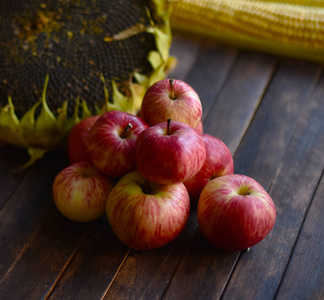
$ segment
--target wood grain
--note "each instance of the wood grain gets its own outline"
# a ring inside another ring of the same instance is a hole
[[[323,299],[324,291],[324,254],[323,250],[324,232],[324,181],[323,176],[315,195],[314,199],[308,212],[296,245],[284,277],[277,294],[277,299]]]
[[[47,155],[42,161],[38,161],[27,173],[17,188],[13,190],[10,199],[0,212],[1,227],[0,228],[0,280],[5,275],[15,261],[25,249],[50,211],[53,207],[52,190],[52,183],[56,175],[67,163],[66,157],[62,151],[57,151]]]
[[[168,250],[167,254],[171,253],[172,255],[165,257],[164,249],[155,251],[153,256],[148,257],[148,253],[137,253],[134,257],[132,250],[114,281],[107,294],[107,299],[122,299],[130,293],[134,299],[147,298],[154,299],[158,299],[162,296],[170,281],[179,263],[181,258],[189,244],[187,240],[180,243],[176,243],[176,249]],[[268,60],[268,64],[265,63],[260,69],[256,68],[250,68],[249,76],[246,77],[248,82],[251,77],[255,77],[258,72],[262,69],[263,78],[259,73],[258,82],[261,86],[255,93],[245,90],[250,93],[246,100],[256,103],[260,102],[260,94],[262,94],[262,87],[266,86],[273,68],[273,60]],[[190,220],[185,231],[189,238],[193,235],[197,227],[195,211]],[[208,52],[210,57],[215,57],[215,52],[210,50],[210,44],[205,50],[202,46],[203,59],[207,60]],[[213,68],[214,72],[229,72],[228,66],[232,64],[222,63],[226,66],[224,71],[217,68]],[[250,66],[257,65],[256,61],[263,59],[257,56],[253,59],[250,57]],[[188,74],[195,74],[195,68],[201,67],[199,60]],[[232,100],[231,105],[233,112],[241,107]],[[158,271],[157,274],[164,274],[158,276],[158,280],[155,279],[152,270]],[[243,74],[240,80],[236,81],[244,85],[246,81],[242,80]],[[179,288],[177,292],[181,291],[188,292],[188,289]],[[180,248],[182,255],[173,255],[174,250],[179,254]],[[236,91],[244,90],[239,84]],[[249,123],[250,119],[244,120],[241,117],[242,122]],[[240,73],[235,69],[230,71],[235,74]],[[127,278],[129,279],[126,290],[124,289]],[[228,265],[230,270],[233,266],[233,261]],[[234,65],[241,69],[241,63]],[[140,269],[143,271],[143,275],[139,276]],[[231,55],[228,59],[232,62],[233,57]],[[168,272],[165,271],[165,266],[168,266]],[[217,110],[218,101],[214,106]],[[246,55],[241,58],[246,61]],[[247,119],[252,115],[246,114]],[[228,116],[222,115],[225,120]],[[234,98],[239,102],[239,97]],[[234,261],[238,258],[234,255]],[[243,133],[239,130],[238,135]],[[195,260],[189,259],[192,263]],[[160,281],[160,276],[164,277]],[[264,57],[265,62],[268,59]],[[213,78],[218,77],[215,74]],[[243,138],[240,135],[238,139]],[[216,129],[221,132],[220,128]],[[240,75],[235,75],[236,78]],[[160,269],[163,268],[163,273]],[[197,271],[197,268],[192,269]],[[222,264],[224,262],[218,261]],[[168,287],[167,293],[170,289]]]
[[[199,50],[202,42],[196,39],[192,39],[184,38],[180,36],[175,36],[172,42],[172,46],[170,50],[170,55],[177,59],[177,65],[175,69],[171,71],[170,77],[177,79],[184,80],[198,56],[199,54]]]
[[[238,52],[235,50],[216,45],[212,43],[204,42],[201,47],[196,60],[192,67],[184,79],[187,83],[193,87],[199,96],[202,103],[203,111],[202,121],[204,121],[209,111],[218,95],[219,94],[229,75],[237,58]]]
[[[203,106],[204,131],[221,139],[228,145],[234,157],[235,172],[249,175],[258,181],[268,190],[277,207],[277,221],[272,231],[264,240],[247,251],[229,253],[215,248],[204,239],[197,225],[196,212],[193,207],[185,230],[171,243],[158,249],[147,251],[137,251],[129,249],[119,241],[112,231],[105,216],[94,222],[83,224],[69,221],[59,213],[54,204],[51,190],[54,176],[69,163],[65,149],[49,153],[29,169],[19,173],[13,171],[28,159],[26,150],[8,146],[0,147],[0,299],[205,299],[324,299],[323,280],[324,254],[323,250],[324,144],[324,83],[323,66],[298,60],[282,59],[254,52],[242,51],[221,46],[215,43],[176,35],[170,53],[178,58],[180,64],[169,76],[187,81],[199,93]]]
[[[233,155],[236,150],[250,123],[255,112],[259,105],[276,68],[278,62],[275,58],[260,54],[249,52],[243,52],[238,56],[237,60],[222,89],[219,96],[214,99],[214,103],[210,110],[207,109],[206,116],[204,123],[205,133],[213,135],[221,139],[229,148]]]
[[[197,227],[196,216],[193,212],[187,225],[183,233],[179,236],[177,240],[163,248],[148,252],[143,252],[131,251],[129,255],[124,262],[122,267],[109,288],[106,297],[108,299],[123,299],[131,294],[133,299],[147,298],[152,299],[159,299],[163,294],[169,282],[188,246]],[[198,57],[184,80],[188,82],[188,78],[193,79],[201,68],[201,66],[207,63],[209,57],[217,67],[208,70],[210,77],[213,72],[212,78],[207,81],[201,77],[197,78],[196,86],[201,86],[198,82],[213,86],[212,79],[219,78],[225,79],[226,75],[229,71],[235,57],[235,52],[231,51],[225,51],[225,48],[213,47],[208,44],[201,46]],[[220,83],[218,88],[211,91],[217,94],[221,85]],[[127,285],[124,284],[127,280]]]
[[[21,170],[20,168],[28,159],[28,155],[26,149],[23,149],[7,145],[0,147],[0,160],[1,164],[0,175],[0,183],[1,181],[0,190],[0,210],[10,198],[12,194],[18,187],[21,182],[28,172],[28,170]]]
[[[4,295],[8,299],[39,299],[48,293],[57,278],[64,269],[71,256],[82,240],[83,236],[89,225],[70,221],[61,215],[56,208],[52,207],[53,208],[32,238],[28,245],[17,259],[1,282],[0,287],[0,295]],[[16,283],[19,282],[18,289]]]
[[[239,272],[243,276],[235,280],[231,279],[229,283],[222,273],[223,268],[215,268],[213,272],[209,272],[210,267],[222,265],[225,259],[221,256],[210,256],[208,261],[203,252],[196,256],[196,252],[202,242],[194,240],[193,244],[182,261],[165,295],[165,299],[171,299],[180,293],[183,298],[206,299],[209,297],[218,298],[222,295],[221,291],[225,290],[225,298],[229,292],[228,300],[237,297],[244,299],[258,299],[264,290],[262,288],[264,285],[263,276],[259,278],[260,271],[254,273],[250,265],[257,269],[261,270],[261,264],[264,269],[266,261],[258,260],[258,253],[265,254],[264,259],[269,255],[267,245],[267,239],[255,247],[250,251],[242,254],[236,267],[235,265],[240,253],[232,256],[230,261],[225,260],[227,263],[226,268],[230,275],[230,270],[234,269],[234,276],[236,276],[236,270],[242,265],[247,268],[248,272]],[[259,131],[264,131],[264,122],[275,124],[278,114],[276,109],[271,110],[266,102],[273,102],[274,99],[266,94],[255,115],[249,130],[250,136],[245,136],[240,147],[237,151],[234,160],[235,170],[240,169],[241,156],[243,153],[247,163],[254,164],[256,158],[254,155],[254,146],[256,142],[245,143],[245,139],[251,136],[259,135]],[[265,148],[258,152],[260,159],[269,156],[274,155],[279,163],[272,165],[275,174],[285,153],[286,147],[275,156],[272,151],[283,146],[278,139],[273,140],[272,147]],[[319,71],[311,65],[306,65],[306,69],[310,71],[313,76],[307,75],[313,79],[304,82],[304,89],[312,90],[317,81]],[[280,80],[272,79],[279,84],[282,84],[284,76],[287,72],[284,68],[280,72],[280,67],[276,75]],[[281,129],[273,127],[273,131],[265,131],[269,138],[272,135],[279,135]],[[293,110],[285,110],[287,119],[296,117],[296,112]],[[181,284],[182,278],[187,274],[186,283],[191,287],[185,290]],[[264,113],[260,106],[267,107],[267,119],[260,118],[258,115]],[[289,76],[296,76],[295,80],[305,72],[300,70]],[[215,283],[211,286],[208,281],[200,280],[208,276]],[[248,284],[253,287],[250,295],[245,289]],[[196,270],[190,278],[188,275],[188,269]],[[194,257],[205,257],[198,262],[194,260]],[[259,177],[255,180],[265,182],[264,177]],[[309,94],[307,92],[303,101],[307,102]],[[286,148],[291,138],[287,136]],[[256,290],[260,290],[259,294],[251,294]],[[276,90],[286,91],[278,86]],[[262,173],[261,175],[267,178],[268,174]],[[269,188],[273,178],[267,183]],[[305,64],[297,66],[303,69]],[[296,99],[290,98],[290,104]],[[198,285],[193,283],[197,281],[202,283]],[[254,176],[248,172],[244,175]],[[289,132],[292,135],[294,128]],[[246,278],[251,281],[249,284]],[[324,167],[319,165],[319,169]],[[206,249],[202,247],[202,252]],[[238,285],[242,289],[238,290]],[[232,295],[229,291],[234,291]],[[279,100],[284,97],[278,97]],[[282,76],[281,72],[285,73]],[[313,101],[318,104],[318,101]],[[242,257],[246,258],[243,261]]]
[[[307,199],[304,195],[304,191],[301,191],[303,198],[311,201],[309,210],[306,205],[302,207],[302,213],[307,214],[301,228],[300,233],[278,292],[277,299],[322,299],[324,294],[324,254],[323,250],[324,234],[324,181],[322,172],[321,180],[316,188],[314,198],[311,194]],[[324,75],[319,83],[313,97],[316,102],[312,104],[313,109],[313,113],[303,120],[307,130],[304,134],[304,140],[302,144],[312,148],[311,153],[313,164],[309,168],[315,167],[316,162],[320,165],[324,165],[324,160],[323,151],[324,147],[323,142],[323,126],[322,122],[324,114],[323,108],[324,104]],[[320,172],[318,166],[316,166],[317,174],[312,170],[307,174],[307,170],[301,170],[300,181],[301,188],[309,189],[310,181],[315,184]],[[320,139],[317,142],[319,146],[315,148],[312,145],[311,140],[316,138]]]
[[[49,296],[49,299],[89,299],[90,296],[93,299],[99,299],[104,296],[107,288],[113,279],[124,259],[128,254],[129,249],[119,241],[110,228],[107,218],[104,216],[90,228],[91,229],[85,237],[84,242],[80,247],[64,272],[56,284],[52,286],[52,292]],[[75,286],[79,287],[77,290]]]
[[[197,229],[192,245],[182,260],[165,293],[163,299],[220,299],[230,277],[236,262],[239,256],[238,252],[227,252],[219,250],[213,246],[202,236],[201,232]]]
[[[289,143],[297,121],[299,116],[303,111],[318,81],[322,68],[319,66],[301,61],[285,60],[280,65],[270,84],[258,109],[251,123],[239,148],[239,155],[236,156],[235,172],[241,174],[247,174],[257,180],[264,188],[268,189]]]
[[[108,290],[105,299],[161,299],[182,257],[191,243],[191,239],[197,227],[195,212],[192,212],[187,225],[183,232],[175,240],[164,247],[158,249],[147,251],[138,251],[132,250],[129,254]]]
[[[233,299],[233,295],[248,299],[257,299],[265,295],[271,300],[275,296],[298,238],[299,232],[324,168],[324,126],[323,122],[324,108],[323,85],[321,81],[316,90],[315,96],[306,101],[304,108],[299,117],[293,134],[276,175],[271,185],[269,193],[275,203],[277,211],[277,219],[274,228],[264,241],[254,247],[245,255],[241,257],[237,265],[223,297],[225,299]],[[298,281],[298,272],[294,278]],[[316,96],[317,91],[321,96]],[[249,284],[249,289],[245,288]]]

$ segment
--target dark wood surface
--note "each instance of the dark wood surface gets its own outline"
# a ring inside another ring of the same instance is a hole
[[[191,213],[186,228],[176,240],[159,249],[148,251],[137,251],[127,248],[115,237],[105,216],[97,221],[86,224],[75,223],[64,218],[56,209],[52,195],[52,183],[57,173],[69,164],[65,149],[49,153],[29,169],[20,172],[16,171],[27,158],[26,150],[4,145],[0,150],[0,299],[220,299],[324,299],[324,117],[324,77],[323,66],[313,63],[290,59],[283,59],[263,54],[224,47],[215,43],[175,36],[170,53],[178,58],[179,64],[170,76],[187,81],[200,95],[203,106],[204,132],[218,137],[227,144],[234,158],[235,172],[253,177],[269,192],[277,207],[277,220],[273,229],[267,237],[248,251],[234,252],[224,252],[210,245],[203,237],[197,225],[195,209]]]

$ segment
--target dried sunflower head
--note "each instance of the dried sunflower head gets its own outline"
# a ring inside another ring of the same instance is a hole
[[[6,143],[28,148],[32,162],[48,150],[65,145],[67,134],[71,127],[85,117],[111,110],[119,110],[134,113],[139,109],[144,94],[147,88],[156,81],[165,77],[167,71],[174,63],[174,59],[168,55],[171,42],[171,35],[169,22],[170,7],[167,1],[161,0],[35,0],[31,1],[12,0],[3,2],[0,17],[0,141]]]

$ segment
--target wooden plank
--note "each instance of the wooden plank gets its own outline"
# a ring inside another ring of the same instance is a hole
[[[70,221],[60,214],[58,210],[52,206],[52,209],[33,237],[29,244],[20,255],[0,283],[0,294],[5,299],[40,299],[49,292],[56,279],[60,274],[73,255],[74,251],[87,235],[85,234],[89,228],[89,224],[78,223]],[[52,199],[49,195],[48,199]]]
[[[191,238],[195,231],[197,226],[195,213],[193,213],[184,231],[175,241],[163,248],[147,252],[131,251],[109,289],[106,296],[107,299],[120,298],[128,297],[130,290],[134,298],[148,297],[154,299],[162,296],[165,288],[180,260],[187,248]],[[202,74],[211,80],[204,80],[204,86],[211,89],[211,93],[209,99],[211,101],[215,98],[228,74],[236,56],[236,52],[210,44],[203,44],[200,50],[199,56],[186,78],[179,78],[191,84],[194,89],[199,88],[202,82],[202,78],[196,77],[199,70],[204,69]],[[220,78],[217,84],[211,79]],[[206,64],[206,68],[201,67]]]
[[[0,288],[1,297],[18,299],[22,297],[26,299],[36,299],[41,298],[49,292],[73,255],[75,250],[84,237],[84,232],[88,225],[71,222],[61,216],[53,205],[51,190],[51,184],[57,172],[66,165],[67,159],[62,162],[60,153],[37,163],[29,175],[3,210],[1,216],[1,227],[0,231],[1,243],[1,270],[5,276],[1,281]],[[102,235],[94,246],[102,245]],[[17,280],[20,284],[17,290]],[[117,251],[119,247],[113,247]]]
[[[45,215],[37,216],[32,216],[27,213],[31,210],[26,210],[26,219],[29,221],[34,219],[34,226],[31,226],[30,231],[16,230],[14,236],[7,237],[5,232],[4,235],[13,244],[21,242],[21,246],[16,245],[17,251],[11,260],[7,260],[7,268],[4,268],[4,273],[8,270],[11,263],[16,259],[17,260],[1,283],[1,291],[7,292],[12,288],[15,283],[14,278],[24,276],[28,278],[17,294],[35,298],[39,297],[47,293],[51,294],[51,297],[57,297],[66,286],[65,282],[76,280],[78,277],[69,277],[77,269],[73,269],[74,265],[79,266],[83,251],[89,251],[89,246],[101,244],[101,239],[97,234],[91,235],[92,244],[86,243],[81,249],[72,264],[71,269],[67,269],[62,280],[61,277],[61,270],[66,268],[66,263],[72,261],[73,250],[84,237],[82,233],[84,229],[78,230],[68,225],[65,220],[60,217],[56,220],[54,216],[58,214],[56,209],[49,212],[53,203],[45,208],[35,203],[30,204],[39,208],[35,213],[42,213]],[[55,266],[55,272],[49,272],[45,274],[40,271],[38,275],[28,276],[28,270],[24,270],[27,264],[31,264],[40,269],[46,269],[46,265]],[[61,235],[61,240],[66,242],[69,238],[69,234],[73,234],[74,238],[69,244],[63,252],[58,246],[64,247],[64,243],[61,245],[51,242],[58,239],[60,233]],[[185,72],[188,66],[183,64],[194,60],[196,56],[195,51],[191,51],[186,61],[182,62],[182,70],[178,75]],[[42,252],[39,250],[43,247],[38,242],[46,240],[48,250],[53,248],[54,257],[49,256],[46,251]],[[52,177],[47,181],[43,181],[52,183],[55,175],[64,167],[61,166],[57,167],[57,157],[50,161],[56,166]],[[21,188],[21,192],[26,191],[30,180],[37,184],[37,177],[33,172],[28,180]],[[181,47],[189,45],[193,50],[199,48],[199,43],[193,41],[190,43],[184,41],[180,41]],[[117,265],[122,262],[126,251],[118,253],[114,263]],[[44,190],[40,189],[37,199],[41,199],[45,197],[51,199],[51,183],[50,185],[50,192],[46,191],[46,196],[41,194]],[[107,287],[106,277],[102,273],[98,273],[102,283],[103,293]],[[19,226],[18,222],[14,221],[11,223],[5,222],[5,227],[8,228]],[[49,213],[47,218],[37,232],[37,225],[44,216]],[[33,288],[33,281],[41,282],[38,289]],[[25,243],[30,237],[34,237],[23,250]],[[12,211],[11,206],[4,213],[8,216]],[[57,290],[52,295],[51,293],[58,282]],[[112,276],[117,270],[113,268],[110,271]],[[22,235],[26,235],[26,239],[17,238]],[[71,290],[70,293],[78,293],[78,290]],[[119,246],[114,248],[121,249],[121,244],[118,240]],[[62,230],[63,226],[68,226],[67,230]],[[49,164],[47,170],[54,168]],[[82,278],[87,282],[89,277]],[[98,257],[89,256],[89,259]],[[3,253],[5,258],[8,253]],[[116,239],[110,231],[110,235]],[[59,231],[55,230],[56,227],[60,229]],[[31,199],[26,199],[27,203]],[[89,234],[93,232],[89,229]],[[96,265],[94,270],[98,270]],[[52,229],[47,232],[48,228]],[[63,165],[67,165],[67,161]]]
[[[196,57],[199,46],[199,42],[195,41],[188,42],[187,40],[183,40],[179,39],[177,45],[178,52],[176,51],[174,53],[182,53],[178,51],[184,48],[190,46],[192,51],[189,51],[190,54],[187,55],[185,60],[181,60],[181,63],[179,63],[180,71],[177,76],[183,76],[187,73],[186,69],[190,66],[190,61],[193,62]],[[72,270],[68,269],[63,278],[59,283],[57,290],[52,296],[53,298],[60,294],[64,286],[66,288],[65,282],[69,282],[72,278],[71,277],[67,278],[66,276],[70,276],[75,270],[72,264]],[[14,279],[15,273],[21,271],[20,266],[26,261],[25,256],[24,253],[17,263],[17,265],[11,272],[11,276],[8,275],[6,281],[3,286],[5,285],[9,288],[11,285],[10,278]],[[54,274],[49,274],[52,276],[45,276],[44,277],[42,273],[42,278],[37,279],[44,281],[44,286],[47,286],[50,291],[50,285],[55,285],[59,278],[56,280],[53,279]],[[80,260],[80,255],[82,255],[83,251],[89,251],[89,244],[87,244],[81,248],[81,252],[73,262],[75,266],[75,264],[82,263]],[[57,259],[62,262],[66,261],[68,259],[65,253],[60,252],[56,253]],[[39,261],[41,263],[48,260],[46,252],[43,253],[45,254],[39,253],[34,257],[43,257]],[[32,243],[37,245],[38,239],[42,240],[46,238],[41,235],[45,231],[41,231],[37,236]],[[29,281],[25,281],[26,283],[25,291],[26,295],[29,293],[40,293],[40,291],[32,290],[28,290],[28,285]],[[28,256],[28,252],[34,252],[33,247],[37,249],[39,248],[32,245],[28,247],[26,252]],[[98,235],[91,235],[90,241],[94,239],[93,243],[98,244],[99,240],[95,238]],[[106,281],[102,283],[104,288],[102,292],[104,292],[107,287],[107,282]],[[33,227],[30,233],[26,233],[26,239],[31,236],[32,230],[36,228]],[[64,231],[62,234],[64,239],[69,231]],[[51,225],[47,225],[47,222],[45,222],[44,226],[51,227]],[[22,190],[25,190],[26,186],[22,186]],[[8,261],[8,266],[9,266],[12,261]],[[88,277],[84,277],[85,280],[88,281]],[[37,265],[38,261],[32,262]],[[113,269],[110,271],[113,272],[117,270]],[[64,254],[64,258],[59,256]],[[41,291],[44,291],[42,292],[46,293],[46,289]],[[76,292],[78,291],[70,291],[70,293]],[[24,240],[19,239],[20,243]],[[124,256],[126,251],[122,252]],[[107,277],[101,277],[102,280]],[[56,234],[56,232],[52,232],[52,234]],[[59,276],[58,272],[55,276]],[[73,279],[77,279],[77,277],[73,277]],[[81,238],[79,232],[78,236]],[[52,246],[50,242],[49,247]],[[73,249],[69,247],[70,251]],[[36,278],[30,277],[34,280]],[[52,180],[48,181],[52,183]],[[8,224],[6,227],[10,227]],[[100,276],[103,274],[97,274]],[[18,235],[14,235],[17,237]]]
[[[321,72],[321,67],[316,65],[301,61],[289,60],[285,60],[279,67],[273,79],[270,84],[262,102],[239,148],[239,154],[236,158],[235,173],[248,174],[256,179],[262,185],[267,189],[275,175],[290,140],[298,118],[307,102],[315,87]]]
[[[218,137],[227,145],[233,154],[245,132],[260,102],[269,82],[272,77],[277,65],[277,61],[274,57],[258,54],[251,52],[242,52],[239,57],[219,96],[215,101],[206,118],[204,124],[205,130],[204,132]]]
[[[107,218],[103,217],[94,225],[85,239],[85,243],[81,245],[62,276],[57,279],[57,284],[52,285],[51,293],[47,296],[51,299],[101,299],[105,293],[107,288],[115,275],[127,254],[129,249],[119,241],[110,228]]]
[[[295,248],[284,276],[283,281],[280,285],[276,298],[285,300],[288,299],[317,299],[319,300],[324,298],[324,253],[323,249],[324,233],[324,178],[322,175],[322,179],[316,192],[315,196],[307,215]]]
[[[274,299],[292,253],[307,211],[324,169],[324,84],[324,77],[323,75],[311,100],[306,102],[292,138],[269,192],[276,205],[277,213],[277,219],[274,228],[264,241],[255,246],[248,252],[241,256],[229,283],[223,296],[224,299],[232,299],[236,297],[244,299],[259,299],[266,295],[267,299]],[[303,278],[298,278],[303,272],[295,272],[293,281],[302,282]],[[297,299],[294,297],[286,299]]]
[[[47,154],[44,158],[33,165],[15,192],[11,195],[10,199],[0,212],[1,227],[0,228],[0,281],[21,254],[28,245],[38,228],[46,217],[53,206],[52,191],[52,183],[56,175],[67,163],[67,157],[64,151],[57,151]]]
[[[238,259],[238,253],[221,251],[210,244],[202,235],[198,228],[194,237],[190,248],[182,260],[169,285],[164,295],[163,299],[203,299],[218,299],[221,297],[226,285],[230,278],[232,272]]]
[[[57,171],[63,168],[66,161],[59,155],[38,163],[18,180],[12,178],[8,180],[11,185],[7,190],[5,205],[0,213],[0,267],[3,273],[0,289],[1,297],[16,299],[37,299],[47,297],[54,299],[70,298],[87,299],[91,298],[120,299],[130,298],[139,299],[181,298],[208,299],[221,297],[225,289],[224,297],[250,299],[265,297],[273,298],[283,276],[303,220],[308,209],[309,202],[317,186],[312,180],[318,180],[323,171],[319,162],[323,161],[323,128],[319,118],[323,115],[323,103],[313,99],[310,105],[307,100],[314,87],[319,69],[315,65],[287,62],[280,67],[274,77],[275,85],[270,85],[265,97],[267,104],[262,103],[258,109],[258,103],[274,70],[274,65],[268,57],[244,53],[237,57],[237,52],[208,43],[201,46],[199,52],[187,56],[188,65],[177,73],[203,94],[205,126],[206,131],[228,140],[232,153],[236,153],[235,166],[246,157],[249,161],[240,169],[256,176],[263,156],[273,173],[272,177],[265,174],[261,177],[267,188],[271,186],[271,194],[279,203],[279,224],[266,240],[255,247],[250,252],[234,253],[225,253],[214,248],[206,242],[197,228],[195,212],[191,213],[188,225],[179,238],[165,247],[150,251],[130,251],[118,241],[111,231],[105,218],[91,224],[80,224],[68,221],[52,205],[51,184]],[[287,276],[299,271],[304,266],[298,259],[305,249],[306,241],[298,243],[287,270]],[[248,95],[247,107],[229,97],[231,93]],[[238,151],[236,149],[257,107],[256,122],[252,123]],[[317,280],[312,281],[318,295],[322,293],[319,268],[316,272]],[[292,283],[292,279],[287,278],[277,296],[285,295]],[[275,143],[266,148],[266,140],[257,131],[272,133],[267,135]],[[296,106],[288,94],[294,91],[293,80],[297,81]],[[274,150],[279,150],[280,159],[273,161],[272,156]],[[215,125],[212,117],[217,114],[221,121],[220,126]],[[298,282],[305,282],[306,275],[294,275]],[[308,228],[307,217],[303,231],[312,232],[312,225]],[[0,170],[0,177],[5,177],[10,168]],[[262,146],[256,153],[252,146],[259,142]],[[317,89],[316,97],[324,98],[321,89]],[[228,119],[239,115],[237,123]],[[311,286],[304,294],[313,295]],[[206,82],[201,83],[205,78],[199,75],[210,75]],[[281,122],[270,119],[275,117],[282,118]],[[287,126],[282,120],[287,120],[293,124]],[[286,176],[291,177],[297,188],[291,183]],[[280,97],[276,101],[267,94]],[[311,221],[313,212],[312,207],[309,211]],[[197,53],[200,57],[193,65]],[[254,90],[247,89],[252,85],[256,86]],[[306,111],[299,111],[297,106],[302,107]],[[266,116],[264,124],[260,116]],[[307,185],[303,186],[303,176]],[[255,166],[249,169],[249,163]],[[320,188],[317,193],[323,195]],[[229,105],[233,110],[226,110]],[[310,116],[315,117],[310,123]],[[218,71],[217,66],[224,67]]]
[[[193,209],[189,222],[182,235],[173,243],[157,250],[147,252],[131,251],[109,289],[106,296],[107,299],[124,298],[131,294],[134,299],[144,298],[151,299],[158,299],[163,296],[177,267],[191,242],[192,237],[197,228],[196,213]],[[250,76],[255,77],[257,73],[266,74],[263,69],[265,64],[258,69],[252,58],[250,63],[255,67],[250,69],[249,77],[246,73],[240,75],[248,80]],[[254,93],[247,89],[247,101],[259,102],[260,93]],[[259,84],[266,86],[269,76],[259,77]],[[211,45],[207,45],[207,50],[203,51],[204,55],[207,51],[212,58],[216,53],[210,49]],[[195,66],[199,69],[201,65],[199,62],[201,56],[206,61],[205,55],[200,56]],[[270,62],[267,66],[269,74],[272,72],[273,66]],[[229,63],[224,63],[226,72],[229,72]],[[222,72],[222,70],[213,67],[214,72]],[[233,76],[238,76],[239,72],[232,71]],[[233,111],[238,107],[233,101]],[[194,67],[189,73],[195,73],[196,69]],[[237,80],[244,85],[244,80]],[[193,269],[192,272],[198,272],[198,269]],[[226,73],[221,75],[226,79]],[[238,86],[238,91],[243,91]],[[227,116],[222,116],[226,121]],[[236,66],[242,66],[239,62]],[[232,269],[233,263],[229,264]],[[217,60],[222,60],[219,56]],[[232,60],[235,57],[230,56]],[[195,83],[199,86],[199,82]],[[187,286],[184,290],[188,290]],[[215,74],[213,77],[216,78]]]
[[[30,170],[20,170],[20,168],[28,159],[28,155],[26,149],[24,149],[12,146],[7,145],[0,147],[0,183],[1,181],[0,190],[0,211],[2,208],[19,185],[23,179]]]
[[[186,227],[182,233],[177,238],[177,239],[165,246],[158,249],[147,251],[139,251],[131,250],[129,254],[108,290],[104,299],[161,299],[168,284],[180,261],[190,244],[193,235],[197,225],[195,213],[191,213],[190,218]]]
[[[202,103],[203,111],[202,121],[204,121],[215,100],[219,94],[231,71],[238,55],[238,51],[233,49],[223,47],[214,43],[204,42],[201,47],[198,58],[190,71],[184,80],[186,82],[194,88],[198,94]]]
[[[261,278],[264,278],[263,272],[268,268],[264,264],[260,267],[262,260],[258,260],[258,255],[265,254],[264,260],[266,261],[268,239],[257,245],[249,253],[242,252],[244,258],[249,257],[250,261],[246,263],[243,259],[239,259],[240,265],[248,266],[253,263],[254,269],[249,269],[250,274],[245,272],[238,278],[233,278],[228,282],[229,275],[224,278],[224,272],[229,272],[235,267],[237,260],[240,256],[240,252],[236,252],[236,256],[231,253],[226,253],[211,255],[205,258],[205,248],[201,244],[201,233],[197,230],[197,237],[179,266],[165,295],[164,299],[173,299],[180,293],[182,298],[195,299],[200,299],[217,298],[221,297],[223,291],[228,284],[232,287],[229,299],[258,299],[255,295],[243,294],[247,286],[253,286],[251,291],[260,289],[259,299],[262,293],[266,296],[266,292],[262,290],[264,283]],[[256,136],[260,130],[264,132],[263,123],[265,122],[274,123],[278,115],[276,108],[277,100],[279,105],[283,99],[287,98],[286,107],[296,99],[284,95],[289,93],[287,82],[294,81],[305,84],[302,89],[308,90],[310,94],[315,82],[317,82],[318,72],[317,68],[311,65],[297,62],[294,64],[285,64],[279,68],[273,81],[277,86],[271,84],[248,130],[248,134],[244,138],[242,145],[236,153],[234,159],[234,163],[236,170],[241,162],[240,156],[243,154],[248,163],[253,165],[256,158],[253,149],[260,141],[261,135],[257,141],[250,138]],[[286,109],[284,113],[278,114],[282,117],[275,128],[264,133],[269,139],[273,143],[272,147],[264,148],[257,154],[261,157],[271,156],[276,148],[282,149],[281,140],[271,138],[271,133],[275,137],[279,135],[279,130],[288,131],[285,125],[289,127],[291,125],[283,122],[286,118],[292,120],[298,117],[300,111],[296,110]],[[277,153],[280,157],[279,162],[273,166],[277,171],[286,149],[285,147],[282,152]],[[271,183],[271,179],[268,183],[262,176],[266,177],[269,175],[261,173],[259,178],[254,178],[258,181],[263,179],[263,183],[267,182],[267,188]],[[291,127],[285,145],[287,146],[293,133],[294,127]],[[305,93],[304,98],[300,99],[300,106],[303,102],[307,103],[309,94]],[[259,118],[259,114],[265,114],[264,109],[268,112],[267,119]],[[276,98],[270,97],[272,91],[279,91]],[[236,266],[234,274],[241,275]],[[184,289],[184,282],[189,287]],[[249,143],[244,142],[246,137],[249,141]],[[236,289],[238,284],[241,290]],[[201,257],[198,261],[194,258]],[[196,272],[189,271],[192,269],[196,270]],[[245,280],[244,275],[250,280]],[[272,105],[266,104],[271,101]],[[209,278],[208,282],[203,279]],[[307,75],[310,79],[304,78]],[[250,175],[248,171],[245,175]],[[215,282],[211,286],[210,282]],[[276,239],[273,242],[275,245]],[[249,152],[247,148],[251,149]]]
[[[61,215],[54,205],[51,186],[55,176],[67,163],[67,159],[63,159],[59,154],[38,162],[39,168],[35,169],[20,187],[21,193],[17,192],[2,212],[1,217],[4,225],[0,231],[1,237],[2,265],[6,273],[0,284],[0,295],[14,299],[39,299],[50,295],[54,298],[62,299],[61,291],[65,297],[68,293],[73,294],[87,295],[88,288],[98,292],[93,281],[89,280],[89,271],[88,267],[92,268],[92,274],[96,274],[99,278],[98,283],[104,284],[100,293],[104,294],[107,287],[107,267],[112,279],[128,249],[118,241],[112,232],[105,217],[97,222],[84,224],[70,221]],[[84,289],[75,287],[69,283],[84,279]],[[17,207],[17,202],[22,200],[20,195],[30,190],[30,195],[26,195],[26,199],[20,203],[23,207]],[[18,250],[10,257],[12,245]],[[39,189],[34,186],[28,188],[32,181]],[[52,295],[53,289],[58,283],[58,287]],[[12,218],[14,213],[18,214],[18,218]],[[98,258],[98,248],[100,253],[101,262]],[[6,247],[5,242],[9,243],[10,248]],[[70,263],[71,267],[64,272]],[[76,264],[79,269],[73,269]],[[17,290],[17,280],[20,284]],[[16,209],[19,208],[19,215]],[[42,175],[42,179],[37,178]]]
[[[170,55],[177,59],[177,65],[170,75],[170,77],[177,79],[184,79],[192,67],[199,53],[199,50],[202,42],[196,39],[192,39],[184,38],[180,36],[173,36],[172,43],[170,50]]]

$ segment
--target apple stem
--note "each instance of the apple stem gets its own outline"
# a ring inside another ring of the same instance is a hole
[[[174,79],[173,78],[169,79],[169,80],[171,92],[171,99],[174,100],[175,99],[174,90]]]
[[[167,120],[167,135],[170,135],[170,130],[171,120],[173,119],[169,118]]]
[[[133,127],[131,123],[128,123],[124,131],[121,135],[121,138],[126,138],[127,137],[127,133],[129,130],[130,129]]]

